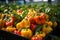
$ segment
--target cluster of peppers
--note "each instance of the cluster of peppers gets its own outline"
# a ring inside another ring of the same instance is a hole
[[[29,9],[29,12],[26,14],[26,16],[21,20],[21,18],[19,20],[18,17],[14,16],[13,14],[0,14],[0,29],[2,30],[16,34],[16,35],[22,36],[22,37],[25,37],[31,40],[43,40],[43,39],[45,36],[48,35],[50,32],[53,31],[53,28],[55,28],[57,26],[57,22],[55,21],[55,22],[53,22],[50,19],[49,15],[43,12],[39,13],[36,12],[35,10]],[[23,17],[22,15],[25,12],[21,10],[13,11],[16,12],[16,15]],[[15,26],[14,23],[17,22]],[[5,17],[5,19],[1,19]],[[8,18],[8,17],[10,17]],[[18,22],[17,21],[18,21]]]

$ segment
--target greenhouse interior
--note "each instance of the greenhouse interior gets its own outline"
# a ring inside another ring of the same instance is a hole
[[[60,40],[60,0],[0,0],[0,40]]]

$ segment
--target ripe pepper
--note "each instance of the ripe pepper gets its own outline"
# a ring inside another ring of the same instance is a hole
[[[35,35],[30,39],[33,40],[43,40],[43,37],[45,37],[45,34],[43,33],[41,33],[41,30],[40,32],[36,32]]]
[[[40,31],[41,32],[36,32],[35,35],[30,39],[33,40],[43,40],[43,39],[46,35],[44,32]]]
[[[20,15],[22,15],[20,14],[24,11],[22,10],[17,10],[17,14]]]
[[[36,24],[41,24],[41,18],[39,16],[36,16],[34,17]]]
[[[44,13],[40,13],[40,16],[35,16],[34,18],[37,24],[44,24],[46,20],[46,14]]]
[[[12,31],[16,30],[16,28],[11,26],[8,26],[6,29],[7,32],[14,32]]]
[[[13,33],[17,35],[21,35],[20,32],[21,31],[16,30],[15,29]]]
[[[42,37],[33,36],[31,39],[32,40],[43,40]]]
[[[40,13],[41,23],[44,24],[46,20],[46,14],[44,13]]]
[[[38,32],[37,33],[36,31],[35,36],[44,38],[46,35],[44,32],[40,31]]]
[[[22,37],[31,38],[32,36],[32,31],[29,29],[22,29],[21,31],[21,35]]]
[[[31,24],[30,27],[30,28],[33,32],[35,30],[37,25],[35,24]]]
[[[22,21],[16,24],[16,28],[18,29],[22,28],[26,28],[30,26],[30,23],[28,19],[23,19]]]
[[[30,22],[30,24],[36,24],[35,19],[31,17],[29,20]]]
[[[54,29],[56,26],[57,28],[58,23],[55,21],[53,24]]]
[[[47,24],[52,27],[53,26],[53,22],[51,21],[50,20]]]
[[[35,10],[31,9],[29,9],[29,11],[27,15],[28,20],[29,19],[35,16],[37,13]]]
[[[13,26],[14,24],[15,18],[13,17],[11,17],[10,21],[6,20],[5,24],[7,25],[5,26]]]
[[[47,25],[43,25],[42,31],[46,33],[46,34],[50,33],[53,29],[49,26]]]
[[[1,19],[0,20],[0,28],[4,27],[5,25],[5,21]]]

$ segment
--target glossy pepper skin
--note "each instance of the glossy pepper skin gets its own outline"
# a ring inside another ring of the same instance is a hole
[[[49,26],[45,25],[43,25],[43,27],[42,31],[46,33],[46,34],[50,33],[53,29]]]
[[[46,35],[44,32],[40,31],[38,32],[37,33],[36,31],[35,36],[44,38]]]
[[[5,21],[1,19],[0,20],[0,28],[4,27],[5,25]]]
[[[46,20],[46,14],[44,13],[40,13],[40,15],[39,16],[35,16],[34,18],[37,24],[44,24]]]
[[[16,28],[18,29],[23,28],[28,28],[30,25],[30,23],[28,19],[23,19],[22,21],[16,24]]]
[[[37,25],[35,24],[31,24],[30,27],[30,28],[33,32],[35,30]]]
[[[33,36],[31,39],[32,40],[42,40],[42,37]]]
[[[15,17],[11,17],[11,20],[10,21],[6,20],[6,23],[5,21],[6,26],[13,26],[14,25]]]
[[[16,30],[16,28],[11,26],[8,26],[6,29],[7,32],[14,32],[12,31]]]
[[[29,18],[30,24],[36,24],[36,23],[34,18],[30,18],[30,20]]]
[[[32,31],[29,29],[22,29],[21,31],[21,35],[22,37],[31,38],[32,36]]]
[[[17,35],[21,35],[20,31],[16,30],[15,29],[13,33]]]
[[[33,40],[43,40],[43,39],[46,35],[44,32],[40,31],[38,32],[34,33],[36,34],[30,39]]]

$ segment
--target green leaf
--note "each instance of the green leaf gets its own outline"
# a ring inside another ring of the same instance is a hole
[[[22,15],[22,18],[26,17],[27,13],[28,15],[28,10],[25,10]]]
[[[41,30],[42,26],[41,25],[37,25],[35,31],[36,32]]]
[[[19,15],[15,13],[12,13],[16,18],[22,20],[22,17]]]
[[[19,21],[17,19],[14,23],[15,27],[16,25]]]

